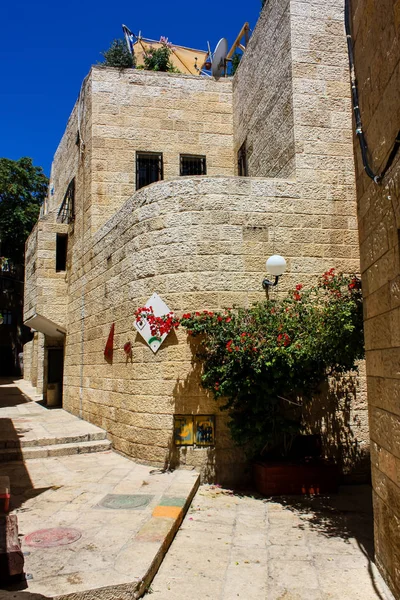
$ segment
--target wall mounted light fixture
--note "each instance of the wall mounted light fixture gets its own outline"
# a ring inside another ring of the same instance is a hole
[[[278,255],[272,255],[266,262],[266,268],[267,272],[271,274],[275,277],[275,281],[271,281],[267,278],[264,278],[262,285],[265,290],[266,290],[277,285],[280,277],[285,271],[286,267],[286,260],[282,256]]]

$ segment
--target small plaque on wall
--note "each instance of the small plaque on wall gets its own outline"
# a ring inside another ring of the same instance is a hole
[[[213,446],[215,443],[215,415],[176,415],[174,418],[174,443],[178,446]]]
[[[194,418],[194,434],[195,438],[194,442],[196,446],[209,446],[214,445],[215,441],[215,419],[214,415],[205,415],[201,416],[197,415]]]
[[[182,446],[193,445],[193,416],[174,416],[174,441],[175,445]]]

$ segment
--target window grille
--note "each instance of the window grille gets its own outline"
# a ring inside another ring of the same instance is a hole
[[[75,215],[75,178],[73,178],[69,184],[62,203],[59,210],[57,218],[57,222],[64,223],[68,224],[74,221]]]
[[[241,176],[248,176],[248,168],[247,155],[246,142],[244,142],[240,148],[238,152],[238,175]]]
[[[152,183],[159,181],[163,179],[163,157],[161,153],[141,152],[136,152],[136,188],[137,190]]]
[[[180,155],[180,176],[201,175],[206,175],[206,156],[186,155]]]

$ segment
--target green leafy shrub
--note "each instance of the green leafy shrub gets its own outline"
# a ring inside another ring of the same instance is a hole
[[[126,43],[124,39],[114,39],[109,49],[101,53],[104,58],[103,65],[109,67],[116,67],[122,69],[127,68],[131,68],[135,66],[135,62],[134,58],[129,51],[127,47]]]
[[[164,72],[172,72],[179,73],[179,70],[171,63],[170,59],[172,50],[172,46],[167,39],[162,37],[160,41],[162,45],[158,48],[151,47],[146,52],[144,59],[144,69],[148,70]]]
[[[213,393],[216,400],[225,401],[221,409],[229,411],[231,435],[237,444],[245,447],[251,456],[266,455],[285,456],[294,438],[303,431],[302,412],[307,401],[329,375],[356,369],[356,362],[364,356],[361,282],[356,276],[348,277],[331,269],[324,274],[316,285],[307,290],[300,284],[283,299],[261,302],[248,309],[230,309],[220,313],[205,312],[182,315],[181,323],[192,337],[200,336],[200,347],[197,356],[203,365],[202,385]]]

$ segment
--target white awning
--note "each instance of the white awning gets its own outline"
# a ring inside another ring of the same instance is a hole
[[[24,324],[28,327],[46,335],[53,338],[61,338],[65,336],[66,332],[65,328],[57,324],[43,316],[36,313],[34,316],[26,320]]]

